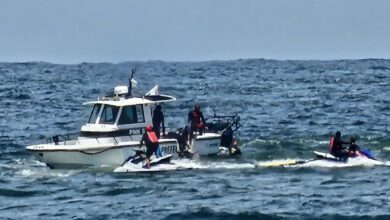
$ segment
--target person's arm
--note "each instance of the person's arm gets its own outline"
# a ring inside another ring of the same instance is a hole
[[[191,112],[191,110],[188,114],[188,120],[187,120],[189,124],[192,120],[190,119],[192,119],[191,115],[192,117]]]
[[[339,141],[341,149],[346,149],[348,148],[342,145],[347,145],[348,144],[349,146],[350,142],[345,141],[341,139],[339,140],[341,141]]]
[[[163,113],[161,113],[162,123],[163,134],[165,134],[165,126],[164,117]]]
[[[142,146],[145,140],[145,135],[146,133],[142,137],[140,142],[140,146],[139,146],[140,149]],[[146,131],[145,131],[146,132]]]
[[[201,119],[201,120],[203,124],[203,126],[206,126],[206,121],[205,120],[202,112],[199,112]]]

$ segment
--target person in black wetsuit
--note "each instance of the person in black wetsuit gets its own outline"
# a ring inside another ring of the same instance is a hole
[[[162,125],[163,133],[164,134],[165,134],[165,130],[164,115],[162,111],[161,110],[161,105],[157,105],[154,111],[153,112],[153,116],[152,120],[153,124],[153,129],[155,132],[157,137],[160,138],[160,125]]]
[[[331,154],[334,156],[343,160],[345,160],[348,158],[349,154],[342,145],[349,144],[351,143],[342,140],[341,137],[341,132],[339,131],[337,131],[333,140],[333,142],[331,150]]]
[[[206,123],[202,112],[200,110],[200,105],[198,104],[196,104],[193,110],[188,113],[188,123],[190,124],[191,132],[191,136],[193,132],[194,131],[198,131],[201,133],[205,128]]]

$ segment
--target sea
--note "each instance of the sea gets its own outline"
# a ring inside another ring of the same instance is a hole
[[[390,219],[390,81],[390,60],[374,59],[321,61],[317,60],[288,60],[244,59],[227,61],[187,62],[166,62],[160,61],[109,63],[84,63],[68,65],[39,62],[15,63],[0,63],[0,219],[230,219]],[[81,126],[86,123],[91,109],[83,103],[112,92],[115,85],[127,85],[132,69],[136,69],[134,79],[138,82],[132,93],[141,96],[155,85],[159,86],[160,93],[175,96],[177,101],[161,105],[169,128],[185,127],[187,113],[198,103],[205,116],[239,114],[241,127],[235,134],[242,152],[241,156],[231,158],[226,156],[200,157],[193,161],[177,161],[196,165],[194,169],[168,172],[135,174],[119,174],[97,168],[73,169],[51,169],[39,162],[24,149],[26,145],[46,143],[46,139],[54,135],[79,132]],[[313,151],[327,152],[329,139],[337,131],[341,131],[343,139],[356,138],[359,147],[370,149],[374,156],[385,164],[381,166],[332,167],[326,166],[290,166],[274,167],[258,166],[259,163],[288,160],[308,160],[314,158]]]

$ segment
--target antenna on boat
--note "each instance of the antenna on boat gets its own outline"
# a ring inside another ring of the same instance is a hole
[[[129,78],[128,94],[128,97],[132,97],[132,87],[135,87],[137,83],[133,78],[136,71],[136,69],[132,69],[131,78]]]

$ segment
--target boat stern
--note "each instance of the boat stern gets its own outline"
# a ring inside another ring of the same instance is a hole
[[[221,134],[215,133],[203,133],[205,134],[195,136],[192,141],[192,152],[195,152],[201,156],[214,155],[218,154],[221,138]]]

